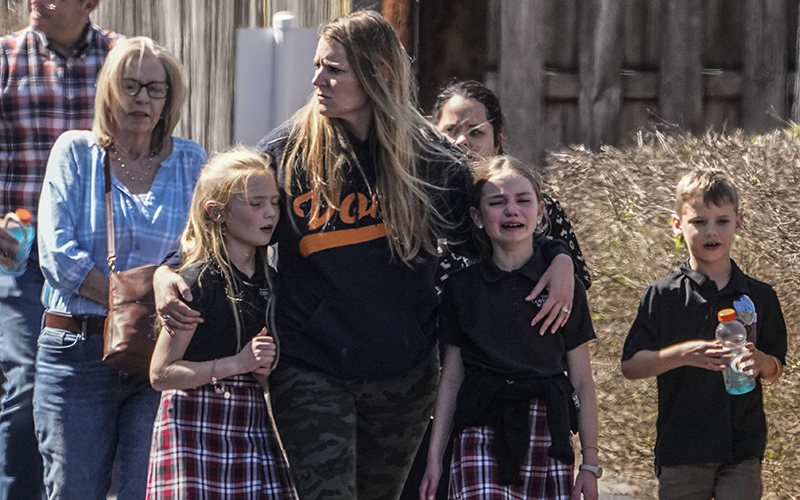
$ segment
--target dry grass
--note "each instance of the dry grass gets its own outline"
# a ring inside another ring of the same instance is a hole
[[[765,392],[764,403],[770,425],[763,475],[765,499],[800,498],[800,363],[797,359],[800,304],[796,293],[800,280],[800,142],[796,129],[750,138],[742,134],[670,137],[659,134],[640,134],[636,145],[625,149],[606,148],[596,154],[579,147],[550,154],[547,181],[549,192],[566,207],[592,272],[594,283],[588,292],[599,341],[592,346],[600,414],[601,461],[618,480],[638,486],[637,499],[655,498],[655,480],[652,467],[657,403],[655,381],[626,381],[618,368],[622,344],[636,313],[639,297],[649,282],[673,272],[686,256],[684,248],[677,248],[669,225],[676,183],[682,175],[695,168],[712,168],[726,171],[734,180],[740,192],[746,227],[734,248],[733,257],[745,273],[772,284],[780,298],[790,337],[785,376]]]

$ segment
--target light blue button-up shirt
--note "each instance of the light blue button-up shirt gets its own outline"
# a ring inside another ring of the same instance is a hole
[[[78,291],[93,266],[108,276],[105,200],[104,165],[106,152],[97,142],[93,134],[87,131],[68,131],[60,136],[54,145],[48,163],[39,205],[38,240],[41,267],[46,280],[42,294],[43,305],[52,311],[80,315],[106,315],[106,307],[80,295]],[[126,270],[143,265],[160,263],[168,251],[177,247],[176,242],[186,223],[192,193],[207,155],[201,146],[195,142],[173,137],[173,151],[163,162],[148,193],[137,200],[117,178],[112,175],[112,191],[116,245],[116,270]]]

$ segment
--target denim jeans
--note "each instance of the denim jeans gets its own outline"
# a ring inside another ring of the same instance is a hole
[[[115,455],[119,454],[120,466],[118,500],[141,500],[145,498],[148,462],[152,428],[160,397],[144,377],[128,375],[112,368],[102,362],[103,340],[102,332],[73,333],[45,327],[39,337],[34,402],[34,415],[40,450],[44,459],[44,480],[48,500],[104,500],[110,487]]]
[[[34,241],[26,271],[20,278],[0,274],[0,366],[6,378],[0,412],[0,500],[27,500],[41,498],[42,486],[42,460],[38,450],[34,429],[33,408],[34,371],[36,351],[36,340],[40,330],[43,308],[40,297],[43,284],[43,277],[39,267],[37,249]]]

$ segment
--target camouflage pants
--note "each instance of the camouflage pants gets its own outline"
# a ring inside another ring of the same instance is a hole
[[[276,423],[288,456],[291,469],[301,500],[347,499],[352,500],[396,500],[400,494],[413,459],[431,415],[439,374],[438,354],[435,349],[427,360],[403,375],[392,379],[372,381],[338,379],[310,369],[287,366],[280,367],[270,375],[270,389]]]

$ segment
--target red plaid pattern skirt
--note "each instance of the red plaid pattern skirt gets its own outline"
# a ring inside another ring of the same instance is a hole
[[[520,475],[524,483],[520,486],[502,486],[498,485],[499,471],[497,462],[491,453],[495,433],[490,427],[471,427],[464,430],[455,440],[451,468],[448,498],[452,500],[520,500],[536,499],[545,500],[569,500],[573,487],[573,466],[562,463],[548,456],[547,450],[552,442],[546,421],[546,409],[544,404],[534,400],[531,405],[529,415],[531,426],[529,448],[524,462],[520,468]]]
[[[249,375],[240,375],[223,380],[230,397],[216,392],[210,383],[192,390],[167,390],[162,393],[159,413],[154,424],[148,474],[147,499],[198,500],[296,500],[296,493],[268,411],[263,391],[260,385]]]

